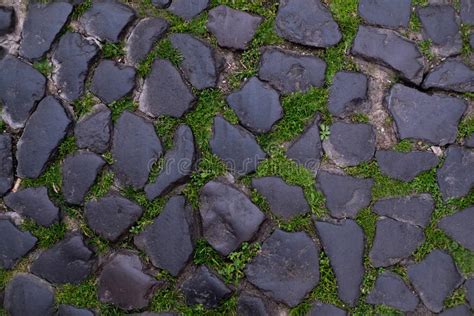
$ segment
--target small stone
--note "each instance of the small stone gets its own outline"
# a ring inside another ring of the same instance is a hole
[[[164,35],[168,29],[169,23],[164,19],[157,17],[147,18],[141,20],[133,29],[127,41],[126,49],[127,53],[127,59],[135,65],[143,61],[151,51],[155,45]],[[168,2],[170,0],[164,0]]]
[[[316,229],[325,252],[329,258],[332,267],[336,276],[339,298],[344,302],[351,306],[355,306],[360,294],[360,288],[364,272],[363,260],[364,246],[364,235],[362,230],[354,220],[344,220],[339,223],[335,224],[324,222],[316,222]]]
[[[453,198],[458,198],[467,195],[474,186],[474,150],[467,149],[457,146],[450,146],[446,153],[446,158],[442,167],[437,171],[437,179],[440,190],[444,199]]]
[[[312,303],[312,307],[308,314],[308,316],[346,316],[347,314],[348,313],[344,310],[337,307],[333,305],[319,302]]]
[[[35,245],[38,239],[30,233],[21,231],[8,219],[0,219],[0,268],[9,270],[12,269],[19,259],[26,255]]]
[[[462,99],[440,94],[429,95],[412,88],[399,84],[395,84],[386,98],[386,105],[394,119],[399,135],[401,139],[414,139],[436,145],[444,146],[455,141],[457,134],[457,125],[467,107],[466,103]]]
[[[239,126],[231,124],[222,117],[217,115],[214,119],[213,130],[213,134],[210,142],[211,152],[223,160],[229,170],[239,175],[244,175],[255,171],[257,166],[261,160],[264,160],[267,156],[256,141],[254,136],[250,132]]]
[[[196,99],[190,88],[186,84],[179,72],[172,64],[169,60],[159,59],[154,61],[150,75],[145,80],[144,86],[139,101],[139,110],[153,117],[156,117],[164,115],[178,118],[191,109]]]
[[[474,70],[461,61],[455,60],[446,60],[431,71],[425,78],[423,82],[423,88],[435,88],[463,93],[466,92],[474,92]]]
[[[283,115],[283,109],[280,103],[278,92],[271,88],[268,84],[264,83],[254,76],[246,82],[240,90],[232,93],[226,98],[227,102],[235,112],[243,126],[255,133],[265,133],[270,131],[272,127]]]
[[[19,214],[33,219],[38,224],[46,227],[50,226],[59,220],[59,208],[52,203],[48,195],[47,188],[43,186],[44,187],[28,188],[15,192],[13,192],[4,197],[4,204],[8,207]]]
[[[473,25],[474,23],[474,5],[472,4],[472,0],[461,0],[460,3],[461,1],[460,15],[463,23]]]
[[[336,122],[331,126],[329,138],[323,142],[323,148],[328,157],[337,165],[341,167],[354,166],[363,162],[371,160],[374,156],[376,139],[373,127],[369,124],[355,124],[340,122]]]
[[[358,10],[359,14],[367,23],[389,28],[394,28],[407,27],[411,13],[411,0],[399,0],[395,1],[391,0],[361,0],[359,3]]]
[[[464,141],[464,145],[467,147],[474,148],[474,132],[470,134],[471,135],[467,137]]]
[[[328,108],[331,114],[342,118],[354,112],[360,110],[361,103],[367,99],[368,80],[366,75],[361,73],[347,72],[337,72],[333,79],[333,84],[331,84],[328,104]]]
[[[268,296],[291,307],[298,305],[305,297],[318,283],[320,278],[319,267],[319,249],[310,237],[305,232],[299,232],[289,233],[277,229],[263,244],[261,251],[257,255],[246,267],[245,272],[248,281],[260,289]]]
[[[190,20],[198,15],[203,11],[209,6],[209,0],[172,0],[171,4],[168,9],[170,11],[174,14],[186,20]]]
[[[60,304],[58,310],[58,316],[94,316],[93,312],[87,309],[78,308],[74,307],[75,306]]]
[[[87,149],[99,154],[101,154],[107,151],[109,147],[109,143],[112,130],[112,119],[111,110],[103,104],[97,104],[92,108],[91,112],[82,117],[75,125],[74,134],[77,146],[82,149]]]
[[[3,132],[0,136],[0,197],[2,197],[12,188],[14,179],[13,167],[12,146],[12,139],[10,135]]]
[[[260,66],[258,75],[261,80],[269,82],[272,86],[283,94],[289,94],[295,92],[306,92],[312,87],[320,87],[324,84],[325,80],[326,63],[322,59],[309,55],[303,55],[273,47],[267,47],[263,49],[260,61]]]
[[[406,79],[416,84],[420,84],[423,80],[424,60],[423,56],[414,42],[403,37],[394,31],[385,29],[360,25],[352,49],[353,54],[377,63],[391,68],[399,72]]]
[[[466,280],[465,285],[464,284],[466,291],[466,297],[472,309],[474,306],[474,278],[469,278],[471,279]]]
[[[201,304],[207,308],[216,308],[220,302],[230,296],[232,292],[218,277],[205,266],[200,266],[189,278],[185,280],[181,286],[181,289],[184,294],[187,305],[192,305]]]
[[[49,50],[53,42],[64,26],[73,9],[72,5],[66,2],[52,2],[47,4],[41,3],[31,3],[29,4],[21,35],[20,50],[20,55],[28,59],[33,60],[42,58]]]
[[[460,305],[447,309],[438,315],[445,316],[472,316],[472,314],[468,306],[463,304],[464,305]]]
[[[237,304],[237,314],[240,316],[269,316],[264,302],[261,298],[254,296],[250,296],[245,294],[241,294],[239,298]]]
[[[0,6],[0,36],[7,34],[13,31],[14,27],[15,27],[16,17],[15,12],[12,7],[2,6]]]
[[[240,50],[246,49],[253,38],[258,27],[261,23],[263,19],[259,16],[252,15],[244,11],[236,10],[224,5],[220,5],[209,11],[208,17],[207,28],[217,39],[218,45],[222,47]]]
[[[135,78],[136,72],[133,67],[124,65],[111,60],[102,60],[95,70],[91,85],[91,92],[97,96],[105,103],[111,103],[124,97],[131,93],[135,86]]]
[[[383,174],[395,179],[407,182],[411,181],[422,172],[427,171],[437,166],[439,160],[437,156],[430,152],[425,152],[417,151],[405,153],[389,150],[378,150],[375,156],[380,169]]]
[[[151,0],[151,3],[156,7],[160,9],[166,8],[170,5],[171,1],[172,0]]]
[[[333,46],[340,42],[342,37],[338,24],[334,20],[328,8],[318,0],[280,0],[279,7],[275,22],[275,29],[277,34],[282,37],[291,42],[308,46],[323,48]]]
[[[450,237],[467,249],[474,251],[474,207],[470,207],[460,211],[452,215],[444,217],[439,221],[438,226],[441,229]]]
[[[294,185],[289,185],[279,177],[262,177],[252,179],[252,187],[256,189],[268,202],[270,206],[270,210],[275,214],[287,220],[291,219],[292,217],[305,214],[310,211],[310,207],[305,198],[304,192],[301,187]]]
[[[442,251],[435,249],[424,258],[421,262],[412,265],[407,268],[408,272],[408,276],[412,284],[426,307],[433,312],[438,313],[443,309],[443,301],[462,283],[462,277],[459,273],[451,256]]]
[[[308,125],[303,133],[290,144],[286,153],[286,156],[290,159],[307,168],[311,170],[317,170],[320,164],[322,153],[322,147],[319,130],[319,124],[320,118],[318,114],[315,119]]]
[[[200,193],[200,212],[202,220],[203,234],[210,245],[220,253],[225,256],[239,247],[242,242],[250,240],[257,231],[265,216],[250,200],[246,195],[230,185],[214,181],[209,181],[203,188]]]
[[[117,241],[124,233],[128,232],[129,228],[140,218],[143,213],[142,208],[138,205],[125,198],[124,198],[117,194],[109,193],[108,195],[96,201],[86,202],[84,212],[87,223],[93,231],[102,237],[113,242]]]
[[[61,104],[55,97],[49,96],[43,99],[39,104],[36,110],[31,116],[25,126],[23,133],[18,142],[16,156],[18,162],[17,169],[17,175],[21,178],[38,178],[44,170],[51,156],[52,156],[67,133],[71,124],[71,120]]]

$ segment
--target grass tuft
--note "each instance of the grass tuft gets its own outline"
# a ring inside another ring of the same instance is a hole
[[[35,62],[33,65],[33,67],[41,73],[46,77],[47,77],[52,73],[53,69],[52,63],[46,58],[44,58],[40,60]]]

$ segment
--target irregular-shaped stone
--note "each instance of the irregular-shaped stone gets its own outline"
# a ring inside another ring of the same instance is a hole
[[[298,232],[290,233],[280,230],[276,230],[263,244],[261,251],[257,255],[246,267],[245,272],[248,281],[257,287],[273,299],[292,307],[300,303],[309,292],[318,284],[320,276],[319,271],[319,250],[311,238],[305,232]]]
[[[386,105],[395,121],[399,136],[403,139],[415,139],[441,146],[454,142],[457,135],[457,125],[467,107],[466,103],[461,99],[445,95],[437,94],[429,95],[412,88],[399,84],[395,84],[386,98]]]
[[[315,47],[327,47],[336,45],[342,39],[342,35],[337,24],[334,20],[328,8],[318,0],[280,0],[279,7],[275,22],[275,30],[278,35],[294,43]]]
[[[209,6],[209,0],[172,0],[171,4],[168,9],[174,14],[186,20],[190,20],[201,13],[203,11]]]
[[[132,64],[137,64],[144,60],[151,51],[157,42],[163,37],[169,26],[169,23],[164,19],[157,17],[147,18],[141,20],[133,29],[127,41],[126,49],[127,53],[127,58]]]
[[[343,117],[356,111],[359,110],[361,103],[367,99],[368,80],[366,75],[359,73],[342,71],[337,73],[336,73],[333,79],[333,83],[330,88],[328,104],[328,108],[331,114],[339,117]]]
[[[474,306],[474,278],[469,278],[471,279],[466,280],[465,285],[464,284],[466,291],[466,297],[472,309]]]
[[[421,194],[419,195],[415,195],[382,199],[377,201],[372,208],[376,214],[394,219],[400,222],[404,222],[413,225],[424,227],[429,223],[435,205],[432,197],[428,194]]]
[[[391,150],[378,150],[375,156],[381,172],[390,177],[399,180],[407,182],[413,180],[416,176],[425,171],[432,169],[438,164],[439,160],[437,156],[431,152],[425,152],[417,151],[405,153]]]
[[[79,308],[70,305],[60,304],[58,308],[58,316],[94,316],[93,312],[87,309]]]
[[[0,136],[0,197],[4,196],[8,191],[12,188],[14,179],[13,167],[12,146],[12,139],[10,135],[2,133]]]
[[[92,108],[91,112],[87,114],[78,121],[75,126],[74,133],[76,144],[79,148],[86,149],[101,154],[107,151],[109,147],[109,143],[112,130],[112,114],[110,109],[103,104],[97,104]]]
[[[14,28],[16,20],[15,10],[11,7],[5,6],[0,6],[0,36],[12,32]]]
[[[315,119],[307,126],[303,133],[290,144],[286,153],[286,156],[290,159],[307,168],[311,170],[317,170],[320,164],[322,153],[322,147],[319,130],[319,115],[317,115]]]
[[[435,88],[454,91],[463,93],[466,92],[474,92],[474,70],[464,63],[462,61],[449,59],[445,61],[432,70],[425,78],[423,82],[423,88]]]
[[[191,90],[187,85],[178,71],[169,60],[158,59],[154,61],[150,75],[146,78],[139,102],[139,109],[143,112],[153,117],[156,117],[164,115],[178,118],[191,109],[195,101],[195,97]]]
[[[289,94],[293,92],[305,92],[312,87],[320,87],[324,84],[325,80],[326,63],[322,59],[309,55],[303,55],[273,47],[268,47],[263,50],[260,62],[260,66],[258,75],[261,80],[269,82],[272,86],[283,94]]]
[[[360,0],[358,8],[359,15],[369,24],[379,25],[380,26],[390,28],[394,28],[407,27],[411,13],[411,0]]]
[[[213,134],[209,143],[213,153],[223,160],[229,170],[239,175],[244,175],[255,171],[260,161],[265,159],[267,155],[261,148],[251,133],[239,126],[231,124],[222,117],[217,115],[214,119],[213,130]]]
[[[111,60],[102,60],[95,70],[91,85],[91,92],[97,96],[105,103],[111,103],[124,97],[131,93],[135,86],[135,78],[136,72],[133,67],[124,65]]]
[[[463,210],[459,211],[452,215],[444,217],[439,221],[438,226],[440,228],[449,236],[464,247],[474,252],[474,207],[470,207]]]
[[[114,159],[114,163],[112,167],[116,177],[122,186],[131,186],[136,189],[140,189],[144,187],[147,181],[152,165],[158,160],[162,153],[162,148],[160,140],[156,134],[153,124],[144,118],[130,112],[125,111],[116,122],[113,135],[113,140],[111,152]]]
[[[463,304],[464,305],[458,305],[456,306],[445,310],[441,313],[438,315],[445,316],[472,316],[472,314],[468,306]]]
[[[460,8],[460,15],[463,23],[473,25],[474,23],[474,6],[472,2],[472,0],[461,0],[460,2],[461,7]]]
[[[382,65],[387,66],[399,72],[406,79],[416,84],[420,84],[423,79],[424,59],[422,54],[415,43],[403,37],[394,31],[373,27],[360,25],[352,49],[352,53],[359,56]]]
[[[204,236],[211,246],[224,256],[237,249],[242,242],[250,240],[257,231],[265,216],[250,200],[247,196],[232,186],[228,184],[221,183],[216,181],[210,181],[202,189],[200,195],[200,212],[202,220],[203,232]]]
[[[262,21],[262,17],[253,15],[243,11],[233,9],[225,5],[220,5],[210,10],[208,16],[207,29],[216,37],[218,45],[222,47],[240,50],[246,49],[248,45],[253,38],[258,27]]]
[[[30,233],[21,231],[8,219],[0,219],[0,267],[3,269],[11,269],[19,259],[26,255],[36,244],[37,238]]]
[[[335,224],[324,222],[316,222],[316,229],[325,252],[329,258],[330,262],[335,274],[338,287],[338,295],[341,300],[351,306],[355,306],[360,294],[360,288],[364,272],[363,260],[364,244],[364,235],[362,230],[354,220],[343,220],[342,222]]]
[[[437,181],[441,192],[444,199],[461,197],[469,193],[469,192],[474,186],[474,150],[455,146],[450,146],[446,153],[446,158],[442,167],[437,171]]]
[[[66,135],[71,124],[71,120],[60,102],[52,96],[47,96],[39,104],[36,110],[31,116],[25,126],[23,133],[18,142],[16,156],[18,162],[17,167],[17,175],[21,178],[36,178],[40,176],[44,170],[50,158]]]
[[[346,316],[347,312],[333,305],[319,302],[312,303],[312,307],[308,314],[308,316]]]
[[[151,0],[151,3],[156,7],[160,9],[165,8],[169,6],[171,2],[171,0]]]
[[[467,147],[474,148],[474,132],[469,135],[471,136],[466,137],[464,141],[464,145]]]
[[[239,298],[237,304],[237,314],[240,316],[269,316],[267,309],[263,300],[259,297],[242,294]]]
[[[440,312],[443,308],[443,301],[462,283],[462,277],[459,273],[451,256],[440,250],[435,249],[424,258],[421,262],[412,265],[407,268],[408,276],[417,293],[426,307],[430,310],[436,313]]]

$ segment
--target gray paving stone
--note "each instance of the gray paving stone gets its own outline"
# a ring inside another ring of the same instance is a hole
[[[392,28],[407,27],[410,18],[411,10],[411,0],[360,0],[358,8],[358,12],[362,19],[369,24],[378,25],[383,27]]]
[[[319,128],[319,124],[320,118],[318,114],[314,120],[308,125],[301,135],[292,141],[287,150],[286,155],[288,158],[309,169],[314,171],[318,169],[319,167],[322,154],[322,145],[320,137]]]
[[[468,306],[463,304],[464,305],[458,305],[456,306],[445,310],[441,313],[438,315],[447,316],[472,316],[472,314]]]
[[[467,147],[474,148],[474,133],[471,133],[470,136],[466,137],[464,141],[464,145]]]
[[[94,316],[94,313],[88,309],[80,308],[75,307],[70,305],[61,304],[58,308],[58,316]]]
[[[474,23],[474,6],[472,2],[472,0],[461,0],[460,2],[461,6],[460,11],[460,15],[463,23],[473,25]]]
[[[151,3],[158,8],[163,9],[161,8],[166,8],[171,4],[171,0],[151,0]]]
[[[248,294],[240,294],[237,304],[237,314],[240,316],[269,316],[265,303],[260,297],[247,295]]]
[[[446,153],[446,158],[442,167],[437,171],[437,181],[441,192],[444,199],[461,197],[469,193],[469,192],[474,186],[474,150],[464,148],[457,146],[450,146]]]
[[[471,279],[466,280],[464,285],[466,292],[466,297],[472,309],[474,306],[474,278],[469,278]]]
[[[347,312],[333,305],[319,302],[316,302],[312,304],[312,308],[311,309],[307,315],[310,316],[343,316],[347,315]]]
[[[79,148],[89,150],[99,154],[106,152],[109,147],[109,144],[112,131],[112,114],[110,109],[103,104],[96,104],[90,112],[76,122],[74,133],[76,144]]]
[[[423,88],[433,88],[464,93],[465,92],[474,92],[474,70],[460,60],[448,59],[443,62],[431,71],[425,78],[423,82]]]
[[[16,16],[15,12],[13,8],[8,6],[0,6],[0,36],[7,34],[13,31],[16,21]]]
[[[136,72],[133,67],[118,63],[112,60],[102,60],[94,71],[91,84],[90,91],[100,98],[105,103],[111,103],[131,94],[131,93],[135,86],[135,80]]]
[[[367,99],[368,85],[368,80],[366,75],[359,73],[342,71],[335,74],[330,90],[328,104],[328,109],[333,116],[344,117],[352,113],[362,111],[361,103]]]
[[[0,219],[0,267],[3,269],[9,270],[13,268],[16,263],[30,251],[35,245],[38,239],[30,233],[21,231],[8,219]]]
[[[375,156],[379,167],[382,173],[392,178],[406,182],[411,181],[422,172],[427,171],[437,166],[439,160],[437,156],[431,152],[426,152],[416,151],[405,153],[389,150],[378,150]]]
[[[445,233],[464,247],[474,252],[474,207],[470,207],[459,211],[452,215],[447,216],[441,219],[438,223],[438,227],[442,229]]]
[[[135,65],[144,60],[151,51],[155,45],[164,35],[168,29],[169,23],[165,19],[157,17],[147,18],[141,20],[133,29],[127,40],[126,48],[127,54],[127,59]]]
[[[13,163],[12,148],[12,138],[9,134],[3,133],[0,136],[0,197],[2,197],[12,188],[14,179]]]
[[[209,0],[172,0],[171,4],[168,8],[172,13],[186,20],[190,20],[198,15],[203,11],[209,6]]]

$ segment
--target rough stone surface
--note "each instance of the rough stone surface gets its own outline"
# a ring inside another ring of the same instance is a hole
[[[320,137],[319,128],[319,114],[306,128],[301,135],[297,138],[290,144],[286,153],[286,156],[290,159],[307,168],[311,170],[316,170],[319,166],[322,154],[322,145]]]
[[[360,73],[342,71],[335,74],[329,95],[328,108],[332,115],[340,117],[344,117],[347,115],[358,111],[362,102],[367,99],[368,80],[366,75]]]
[[[298,232],[290,233],[280,230],[276,230],[263,244],[260,252],[247,266],[245,271],[248,281],[260,289],[267,295],[276,300],[282,302],[291,307],[295,306],[300,303],[309,292],[318,284],[320,276],[319,271],[319,250],[311,238],[305,232]]]
[[[157,17],[152,18],[145,18],[138,23],[132,31],[127,41],[126,49],[127,51],[127,59],[134,64],[137,64],[144,60],[151,51],[156,43],[163,37],[169,26],[169,23],[164,19]]]
[[[0,36],[11,32],[13,29],[15,25],[16,18],[14,9],[11,7],[4,6],[0,6]]]
[[[161,9],[162,8],[166,8],[170,5],[171,1],[172,0],[151,0],[151,3],[156,7]]]
[[[425,171],[432,169],[438,164],[439,160],[437,156],[431,152],[425,152],[417,151],[405,153],[389,150],[380,150],[376,152],[375,157],[382,173],[392,178],[407,182],[413,180],[416,176]]]
[[[471,136],[469,136],[465,139],[464,144],[467,147],[474,148],[474,132],[469,135]]]
[[[474,252],[474,207],[470,207],[463,210],[459,211],[452,215],[444,217],[439,221],[438,226],[440,228],[449,236],[460,244],[464,247]]]
[[[12,146],[12,139],[10,135],[5,133],[0,135],[0,197],[4,196],[12,187],[14,179],[13,167]]]
[[[171,4],[168,9],[174,14],[177,15],[186,20],[190,20],[201,13],[203,11],[209,6],[209,0],[172,0]]]
[[[98,104],[93,107],[90,113],[87,114],[78,121],[75,126],[74,132],[76,144],[79,148],[86,149],[101,154],[108,150],[112,129],[111,110],[103,104]]]
[[[410,18],[411,10],[411,0],[361,0],[358,7],[358,11],[363,20],[370,24],[378,25],[384,27],[392,28],[407,27]]]
[[[267,309],[263,300],[259,297],[242,294],[239,298],[237,304],[237,314],[240,316],[269,316]]]
[[[134,68],[129,66],[124,65],[111,60],[102,60],[95,70],[91,85],[91,92],[97,96],[105,103],[111,103],[124,97],[130,94],[135,86],[135,78],[136,72]]]
[[[442,167],[437,171],[437,181],[443,197],[444,199],[461,197],[469,193],[470,189],[474,187],[474,150],[455,146],[450,146],[446,153],[446,158]]]
[[[464,63],[462,61],[449,59],[445,61],[431,71],[426,77],[423,82],[423,88],[432,88],[455,91],[463,93],[466,92],[474,92],[474,70]]]
[[[456,306],[445,310],[441,313],[438,315],[447,316],[472,316],[472,314],[468,306],[466,305],[458,305]]]
[[[474,5],[472,4],[472,0],[461,0],[460,2],[461,6],[460,11],[460,15],[463,23],[473,25],[474,23]]]
[[[24,232],[20,230],[8,219],[0,219],[0,267],[3,269],[11,269],[19,259],[26,255],[36,244],[37,238],[28,232]]]
[[[465,284],[466,294],[467,301],[468,301],[472,309],[474,306],[474,278],[472,278],[467,280],[466,280]]]
[[[345,316],[347,315],[346,311],[335,306],[330,304],[327,304],[319,302],[315,302],[312,306],[311,310],[309,311],[308,316]]]
[[[75,306],[60,304],[58,310],[58,316],[94,316],[93,312],[87,309],[79,308],[73,307]]]

